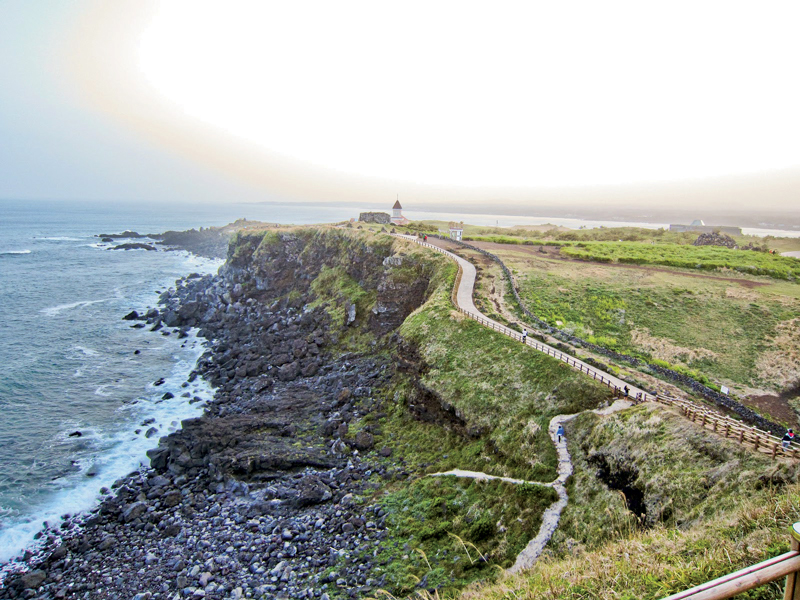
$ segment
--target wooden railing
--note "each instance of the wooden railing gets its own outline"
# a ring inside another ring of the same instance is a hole
[[[791,447],[783,448],[781,439],[770,432],[753,427],[694,402],[688,400],[659,395],[655,399],[661,403],[677,407],[690,420],[727,438],[737,440],[740,445],[751,444],[755,450],[770,454],[775,458],[779,456],[784,456],[796,459],[800,459],[800,450]]]
[[[597,381],[609,387],[617,394],[623,393],[621,388],[605,374],[592,368],[585,363],[576,359],[572,356],[559,351],[547,345],[538,342],[526,336],[525,344],[545,353],[591,376]],[[480,313],[474,313],[463,308],[456,303],[457,289],[461,279],[461,269],[459,265],[459,271],[453,293],[451,297],[455,308],[463,314],[487,327],[499,332],[518,341],[523,342],[522,334],[493,320],[489,319]],[[454,254],[439,247],[417,239],[416,243],[453,258]],[[655,399],[652,395],[642,392],[641,396],[637,399],[642,401]]]
[[[731,598],[746,591],[786,577],[784,600],[800,600],[800,585],[798,585],[798,573],[800,569],[800,523],[796,523],[790,528],[791,542],[791,551],[754,565],[667,597],[661,600],[723,600]]]
[[[607,386],[617,394],[623,393],[621,388],[605,374],[592,368],[587,364],[571,356],[544,344],[538,342],[527,336],[524,343],[537,350],[564,362],[576,369],[593,377],[593,379]],[[519,342],[523,342],[523,336],[519,332],[498,323],[479,314],[475,314],[460,307],[455,306],[461,313],[485,326],[501,333]],[[642,401],[656,399],[653,395],[642,392],[641,396],[635,399]]]
[[[800,459],[800,451],[794,448],[784,448],[780,439],[769,432],[753,427],[694,402],[688,400],[661,395],[655,395],[642,392],[631,399],[638,402],[655,401],[679,408],[687,418],[726,437],[738,440],[738,444],[752,444],[755,450],[764,453],[769,453],[774,459],[779,456]],[[618,396],[623,393],[620,387],[604,373],[595,369],[574,357],[527,337],[524,342],[535,349],[545,353],[592,377],[597,381],[607,386]],[[451,298],[455,308],[468,317],[517,341],[523,342],[522,334],[486,317],[480,313],[474,313],[459,306],[456,300],[457,290],[461,280],[462,270],[459,264],[459,271]],[[417,243],[452,258],[456,255],[439,247],[416,239]]]

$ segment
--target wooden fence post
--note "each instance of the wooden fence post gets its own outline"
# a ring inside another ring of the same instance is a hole
[[[800,600],[800,585],[798,585],[798,572],[794,572],[787,575],[785,589],[784,600]],[[800,523],[795,523],[790,527],[791,543],[791,551],[800,551]]]

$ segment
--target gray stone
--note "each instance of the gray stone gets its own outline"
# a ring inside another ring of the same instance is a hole
[[[123,518],[126,523],[132,521],[145,513],[147,509],[147,505],[143,502],[135,502],[127,507],[123,512]]]

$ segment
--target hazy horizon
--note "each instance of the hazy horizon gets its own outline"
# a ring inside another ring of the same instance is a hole
[[[0,4],[0,71],[5,87],[0,99],[0,198],[191,203],[332,202],[387,209],[398,195],[406,209],[471,213],[636,218],[676,221],[698,218],[721,225],[740,222],[800,225],[800,117],[797,113],[800,85],[790,76],[800,43],[791,30],[799,11],[791,2],[749,8],[721,3],[674,3],[659,8],[621,1],[598,7],[590,3],[510,3],[492,7],[450,2],[376,5],[368,2],[314,3],[142,1],[58,3],[12,0]]]

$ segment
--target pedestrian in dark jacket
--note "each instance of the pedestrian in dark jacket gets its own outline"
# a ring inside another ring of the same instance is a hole
[[[794,438],[794,434],[792,429],[790,427],[782,439],[782,444],[783,448],[789,448]]]

